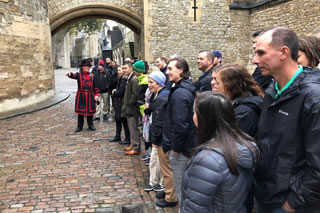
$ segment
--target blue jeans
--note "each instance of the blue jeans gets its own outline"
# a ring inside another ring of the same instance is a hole
[[[176,156],[173,150],[171,150],[170,153],[169,157],[170,163],[172,170],[174,178],[174,180],[176,188],[176,192],[179,204],[180,202],[181,204],[181,186],[182,182],[183,174],[185,170],[189,159],[181,153],[180,153]]]

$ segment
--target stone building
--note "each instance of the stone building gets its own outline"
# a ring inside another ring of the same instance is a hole
[[[319,35],[320,15],[320,5],[318,0],[68,0],[36,0],[30,1],[0,0],[0,53],[4,62],[0,67],[0,112],[33,103],[53,94],[54,89],[51,53],[51,36],[70,22],[87,17],[96,17],[114,20],[130,28],[134,33],[135,54],[152,63],[157,56],[168,56],[175,53],[181,55],[189,62],[193,76],[198,77],[198,72],[196,64],[196,57],[199,51],[205,49],[217,49],[222,52],[224,63],[228,62],[244,64],[253,69],[250,65],[252,56],[251,37],[252,32],[274,26],[286,26],[296,31],[299,35],[308,34]]]

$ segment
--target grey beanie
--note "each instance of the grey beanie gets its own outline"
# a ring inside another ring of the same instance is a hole
[[[160,71],[154,71],[150,73],[148,77],[152,79],[157,82],[157,83],[163,87],[165,86],[166,78],[166,76]]]

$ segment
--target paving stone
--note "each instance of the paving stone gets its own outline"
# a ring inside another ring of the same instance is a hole
[[[97,211],[95,212],[100,213],[113,213],[113,209],[111,208],[99,208],[95,210]]]
[[[24,206],[23,204],[15,204],[10,206],[12,208],[20,208]]]
[[[148,168],[139,160],[139,156],[125,156],[123,146],[116,143],[109,143],[109,139],[115,135],[115,122],[94,122],[97,132],[86,131],[86,123],[83,131],[79,133],[73,133],[77,123],[77,117],[74,113],[74,104],[77,82],[65,77],[65,69],[55,70],[56,88],[57,92],[70,91],[71,95],[67,100],[47,109],[5,120],[0,120],[0,125],[7,128],[0,128],[0,212],[18,212],[18,211],[35,213],[54,212],[116,212],[120,205],[150,204],[150,212],[157,212],[154,203],[157,199],[143,192],[143,188],[149,177]]]

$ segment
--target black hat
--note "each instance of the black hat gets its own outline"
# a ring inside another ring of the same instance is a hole
[[[82,63],[78,66],[87,66],[91,67],[92,66],[90,62],[90,60],[86,59],[84,59],[80,62]]]

